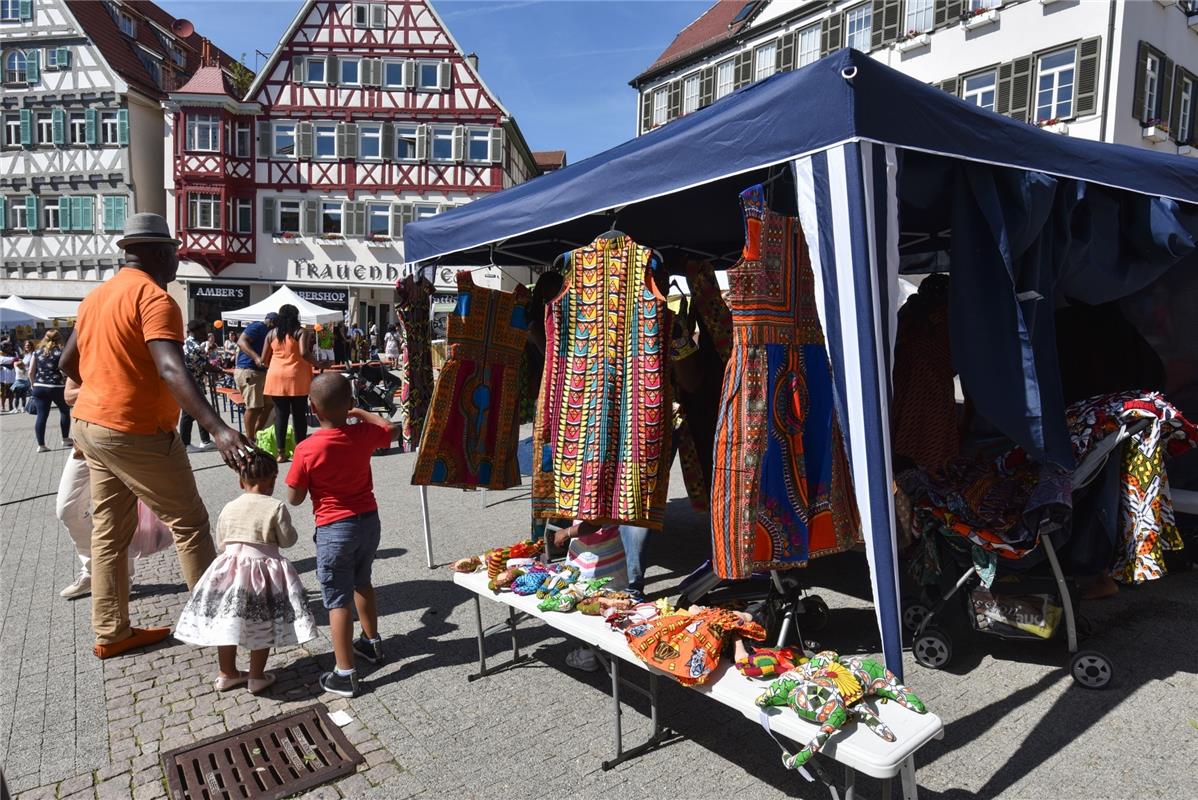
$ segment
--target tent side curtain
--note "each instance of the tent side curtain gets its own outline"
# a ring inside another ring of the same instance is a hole
[[[898,296],[898,211],[897,186],[899,155],[895,148],[863,142],[840,145],[793,161],[800,221],[807,243],[815,280],[816,303],[825,332],[841,431],[846,445],[853,485],[870,567],[874,599],[887,668],[902,677],[901,617],[889,443],[890,379]]]

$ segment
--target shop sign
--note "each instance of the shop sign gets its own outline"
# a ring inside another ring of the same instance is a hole
[[[248,286],[219,284],[197,283],[189,283],[189,295],[191,299],[211,300],[247,303],[249,298]]]
[[[402,264],[383,264],[367,265],[344,262],[319,262],[308,260],[294,260],[289,260],[289,275],[291,279],[305,281],[329,281],[350,284],[375,285],[387,285],[392,286],[400,279]]]
[[[328,308],[346,308],[349,304],[349,293],[347,289],[315,289],[292,286],[292,290],[301,298],[309,302]]]
[[[477,268],[467,267],[437,267],[434,271],[434,286],[436,290],[456,292],[458,288],[457,279],[458,273],[462,271],[472,272],[472,278],[476,285],[488,288],[499,289],[502,285],[502,273],[498,268],[492,267]]]

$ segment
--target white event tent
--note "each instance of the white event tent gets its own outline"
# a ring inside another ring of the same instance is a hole
[[[277,313],[282,305],[289,304],[294,305],[299,311],[300,321],[306,325],[330,323],[339,323],[343,321],[343,312],[322,307],[303,299],[291,289],[285,286],[280,288],[267,298],[259,302],[239,310],[222,312],[222,319],[227,322],[232,321],[243,323],[263,321],[267,313]]]

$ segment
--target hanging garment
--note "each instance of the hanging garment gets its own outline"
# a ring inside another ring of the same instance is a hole
[[[665,299],[656,288],[649,268],[652,252],[626,236],[599,239],[566,255],[565,289],[546,309],[546,361],[534,435],[533,513],[537,519],[569,518],[602,524],[624,524],[661,529],[669,478],[671,403],[668,364],[671,316]]]
[[[402,433],[396,445],[404,452],[413,452],[419,444],[433,389],[430,331],[430,301],[434,285],[426,279],[410,275],[398,283],[396,289],[396,311],[401,347],[398,369],[400,373],[401,389],[397,407]]]
[[[773,213],[767,208],[760,184],[741,193],[747,239],[742,258],[729,272],[729,299],[733,321],[733,349],[725,375],[716,432],[711,503],[714,571],[724,579],[742,579],[757,571],[802,567],[809,558],[847,550],[858,539],[859,526],[834,406],[831,374],[815,303],[814,282],[804,238],[797,219]]]
[[[523,285],[511,293],[477,287],[468,271],[460,271],[457,278],[459,293],[456,311],[448,318],[448,358],[438,377],[413,474],[412,484],[501,489],[521,484],[517,459],[519,370],[528,327],[526,308],[530,295]]]

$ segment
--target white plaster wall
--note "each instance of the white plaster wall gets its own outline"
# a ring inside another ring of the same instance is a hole
[[[131,91],[127,96],[129,113],[129,148],[134,199],[130,213],[152,212],[165,216],[166,208],[164,182],[164,161],[162,157],[162,141],[165,135],[162,109],[156,100],[151,100]]]

